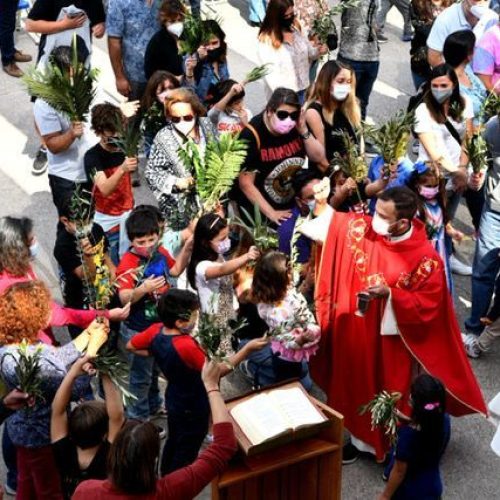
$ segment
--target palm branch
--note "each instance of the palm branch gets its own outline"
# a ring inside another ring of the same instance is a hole
[[[63,71],[55,64],[49,61],[44,69],[30,68],[22,78],[27,87],[29,94],[44,101],[57,111],[67,116],[70,121],[75,122],[86,121],[90,106],[96,95],[94,84],[100,70],[88,68],[85,64],[78,61],[77,52],[76,35],[72,42],[72,61],[68,71]]]
[[[488,168],[488,155],[489,153],[486,141],[480,132],[466,139],[465,148],[467,154],[474,173],[480,173],[486,171]]]
[[[330,35],[336,35],[337,33],[334,17],[340,14],[345,10],[349,8],[356,8],[361,0],[346,0],[331,8],[325,9],[323,4],[318,0],[318,3],[321,9],[321,13],[318,17],[314,18],[311,27],[311,35],[316,36],[318,40],[321,44],[326,44]]]
[[[379,150],[383,158],[386,171],[392,165],[396,165],[400,158],[406,154],[409,139],[416,122],[414,111],[408,112],[400,110],[391,118],[379,127],[364,124],[364,134],[373,141],[374,146]]]
[[[486,123],[491,117],[496,116],[500,114],[500,95],[498,95],[494,92],[490,92],[485,100],[484,100],[479,113],[479,119],[482,123]]]
[[[270,227],[269,221],[263,217],[257,204],[255,204],[253,218],[244,207],[239,207],[246,220],[246,223],[241,217],[235,217],[233,221],[236,225],[240,226],[250,234],[255,244],[261,252],[271,249],[275,249],[279,247],[277,231]]]
[[[232,188],[234,181],[239,174],[242,165],[246,157],[247,146],[246,142],[231,134],[222,134],[217,140],[212,139],[207,142],[203,158],[198,147],[191,139],[185,146],[180,148],[178,152],[180,158],[189,170],[192,170],[196,179],[196,189],[203,206],[203,210],[207,212],[212,211],[224,195]]]
[[[359,412],[360,416],[370,411],[371,417],[371,422],[372,430],[379,427],[383,427],[392,444],[396,442],[398,417],[396,407],[397,402],[401,399],[401,393],[397,392],[389,392],[384,390],[378,394],[367,404],[360,407]]]
[[[272,65],[272,63],[267,63],[260,66],[255,67],[249,72],[248,72],[243,80],[243,85],[257,81],[270,73]]]
[[[183,23],[183,29],[182,34],[179,40],[179,53],[182,55],[190,55],[195,53],[199,47],[209,41],[211,34],[207,29],[205,22],[198,16],[189,14],[185,16]]]
[[[115,126],[117,137],[112,140],[112,144],[122,152],[127,157],[132,158],[138,156],[139,145],[142,135],[140,125],[140,120],[132,118],[127,119],[122,117],[116,121]]]

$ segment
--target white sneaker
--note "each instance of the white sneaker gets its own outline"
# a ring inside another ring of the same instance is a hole
[[[468,265],[463,263],[456,258],[454,254],[452,254],[449,259],[450,266],[452,273],[463,276],[471,276],[472,274],[472,267]]]
[[[481,350],[478,343],[478,337],[473,334],[462,334],[462,339],[464,343],[465,350],[468,357],[476,359],[481,355]]]

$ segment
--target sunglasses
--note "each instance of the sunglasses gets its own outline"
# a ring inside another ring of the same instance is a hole
[[[182,121],[186,121],[188,122],[193,120],[194,119],[194,115],[190,114],[189,115],[181,116],[171,116],[170,119],[172,122],[173,123],[177,124],[181,122]]]
[[[284,110],[278,110],[277,112],[276,110],[276,115],[280,121],[282,121],[289,117],[294,121],[298,120],[300,116],[300,112],[299,110],[291,112],[288,112]]]
[[[107,136],[109,137],[104,137],[104,142],[107,144],[112,144],[112,145],[116,143],[120,138],[119,136]]]

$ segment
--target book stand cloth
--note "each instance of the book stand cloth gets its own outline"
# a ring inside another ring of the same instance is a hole
[[[329,420],[329,424],[310,437],[298,431],[292,441],[273,447],[272,442],[267,450],[248,457],[240,449],[230,463],[227,470],[212,481],[212,500],[304,500],[339,500],[341,495],[342,448],[343,440],[343,416],[331,408],[312,397],[307,396]],[[267,387],[259,391],[232,400],[227,403],[228,409],[258,392],[268,392],[273,388]],[[272,387],[281,389],[300,386],[299,381]],[[244,438],[239,427],[235,425],[235,432],[239,443]],[[282,437],[276,439],[282,441]]]

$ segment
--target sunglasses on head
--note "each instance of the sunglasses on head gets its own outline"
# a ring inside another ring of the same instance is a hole
[[[189,115],[181,116],[171,116],[170,118],[173,123],[177,124],[181,122],[182,121],[191,121],[194,119],[194,115],[190,114]]]
[[[282,121],[289,117],[294,121],[298,120],[300,115],[300,111],[299,110],[291,112],[290,112],[283,110],[278,110],[277,112],[276,110],[276,115],[280,121]]]

